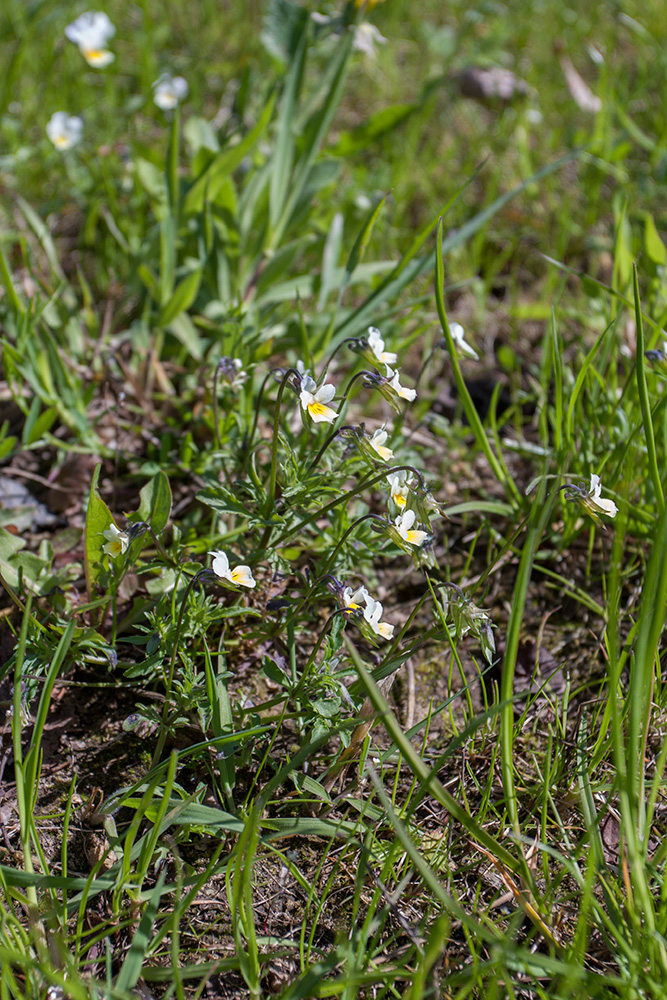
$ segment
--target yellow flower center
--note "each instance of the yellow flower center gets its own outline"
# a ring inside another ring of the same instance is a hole
[[[319,402],[316,402],[308,404],[308,409],[310,413],[313,417],[318,416],[324,415],[328,412],[328,408],[323,404]]]
[[[392,499],[397,507],[401,508],[406,506],[406,498],[401,494],[397,493],[392,495]]]

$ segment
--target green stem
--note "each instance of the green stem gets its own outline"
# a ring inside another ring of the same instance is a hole
[[[435,267],[435,285],[436,307],[446,342],[456,387],[468,420],[473,431],[479,447],[483,450],[498,481],[506,487],[517,506],[521,507],[521,498],[513,480],[503,469],[491,446],[476,408],[473,402],[463,377],[455,345],[448,324],[444,303],[444,268],[442,254],[442,236],[443,222],[441,217],[438,227]]]
[[[638,391],[645,437],[649,470],[659,512],[662,513],[665,507],[664,498],[657,457],[654,433],[644,367],[645,361],[644,352],[645,344],[642,315],[639,294],[637,266],[633,263],[633,281],[636,329],[636,372]]]
[[[209,571],[201,570],[192,577],[187,586],[180,608],[170,662],[169,671],[165,687],[165,699],[163,709],[160,732],[152,760],[151,768],[155,768],[160,759],[166,742],[167,728],[170,706],[170,701],[181,629],[190,593],[195,583],[199,582],[203,574]]]
[[[331,501],[323,507],[312,513],[282,534],[274,543],[277,548],[293,535],[341,503],[349,501],[367,488],[395,473],[401,471],[410,471],[417,474],[424,489],[424,480],[420,473],[411,466],[407,465],[400,465],[385,470],[369,479],[364,479],[353,489]]]
[[[327,575],[330,571],[335,559],[346,540],[358,525],[367,520],[374,519],[383,525],[387,525],[387,520],[379,515],[372,513],[368,513],[355,520],[344,533],[332,552],[323,570],[323,575]]]

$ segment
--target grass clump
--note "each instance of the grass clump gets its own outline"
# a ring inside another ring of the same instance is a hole
[[[559,45],[536,35],[527,16],[459,5],[343,4],[320,11],[286,0],[232,8],[226,21],[206,2],[192,11],[117,2],[95,20],[73,5],[3,10],[9,71],[0,96],[7,182],[0,254],[3,405],[0,484],[21,483],[0,511],[4,726],[0,877],[0,994],[4,997],[420,997],[661,998],[665,976],[663,627],[665,606],[664,248],[655,177],[660,173],[663,130],[644,84],[661,57],[640,10],[561,19]]]

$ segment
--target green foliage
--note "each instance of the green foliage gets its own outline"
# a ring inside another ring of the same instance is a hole
[[[8,822],[0,874],[0,994],[12,998],[54,992],[124,1000],[139,987],[185,999],[232,972],[250,996],[421,996],[660,997],[666,968],[663,692],[667,464],[667,283],[662,185],[667,152],[659,81],[665,70],[663,21],[645,8],[548,9],[553,31],[536,33],[536,5],[440,4],[329,5],[323,12],[289,0],[229,6],[109,3],[115,62],[94,69],[62,32],[80,9],[9,1],[0,13],[0,45],[8,68],[0,88],[5,213],[0,250],[3,401],[0,461],[51,501],[72,466],[78,490],[62,506],[73,524],[44,529],[31,499],[1,512],[0,581],[7,597],[4,668],[18,823]],[[123,774],[106,765],[88,805],[90,770],[58,789],[48,731],[71,687],[113,688],[112,725],[138,701],[121,728]],[[513,67],[527,78],[520,97],[465,100],[467,69]],[[187,75],[190,97],[172,109],[153,109],[150,88],[164,68]],[[56,150],[45,136],[46,121],[60,107],[85,119],[81,144]],[[99,826],[104,846],[85,873],[74,833]],[[192,943],[204,892],[221,907],[205,930],[210,956]],[[387,36],[373,56],[359,52],[368,18]],[[282,922],[261,900],[296,900]],[[290,971],[276,987],[276,960]]]

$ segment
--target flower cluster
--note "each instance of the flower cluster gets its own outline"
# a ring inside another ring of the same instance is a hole
[[[106,69],[116,58],[107,46],[116,33],[116,28],[104,11],[87,11],[65,27],[65,34],[68,39],[77,45],[86,62],[95,69]],[[70,115],[64,111],[58,111],[53,114],[46,127],[46,133],[57,149],[64,152],[74,147],[82,140],[83,123],[80,117]],[[188,83],[182,76],[173,77],[168,73],[164,73],[153,83],[153,96],[156,106],[165,111],[172,111],[184,100],[188,93]]]
[[[393,637],[394,625],[380,620],[383,614],[383,605],[369,594],[365,587],[361,587],[354,591],[350,587],[344,588],[342,596],[342,609],[344,613],[359,620],[360,627],[367,635],[370,631],[372,636],[378,635],[388,640]]]

